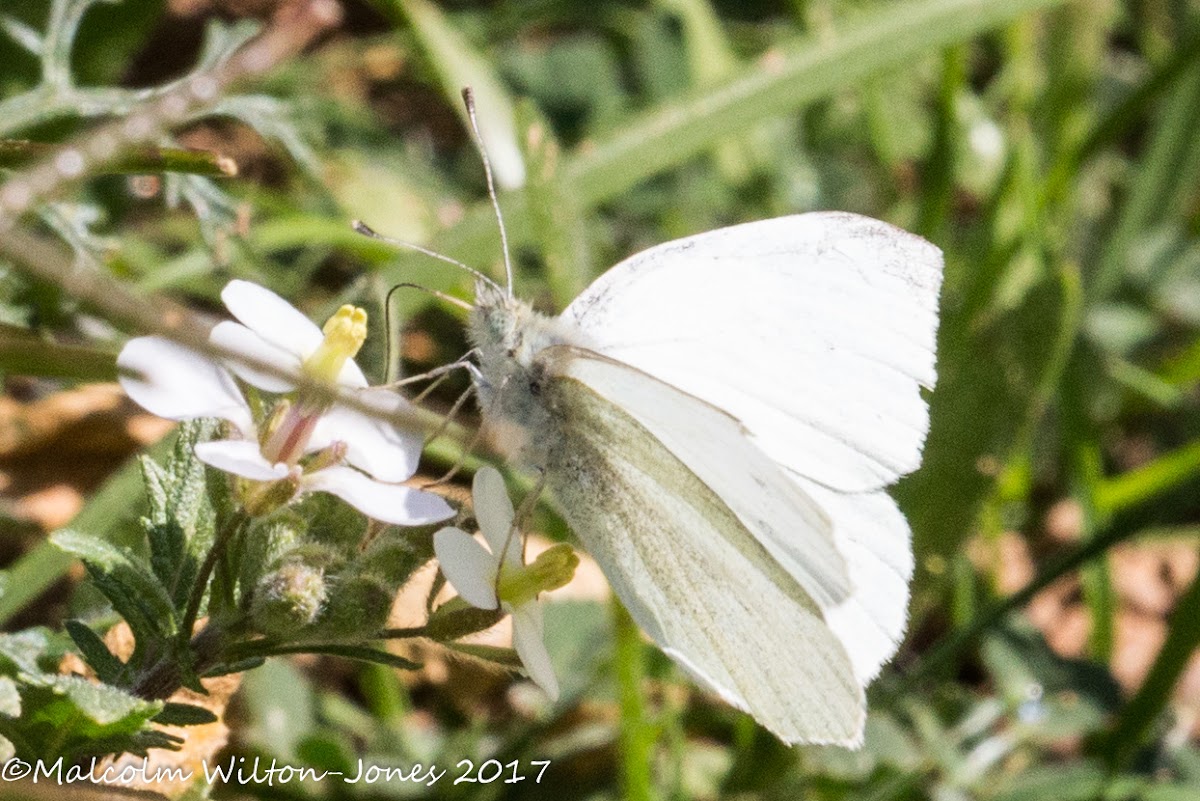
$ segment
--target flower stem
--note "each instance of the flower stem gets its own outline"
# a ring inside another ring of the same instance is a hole
[[[188,601],[178,634],[181,644],[185,644],[190,640],[195,623],[214,568],[224,552],[227,545],[249,520],[243,511],[233,515],[224,527],[217,532],[210,548],[199,570]]]
[[[175,172],[211,177],[235,177],[239,171],[236,162],[230,157],[209,151],[179,148],[165,148],[146,146],[123,152],[116,160],[103,165],[97,170],[97,174],[147,174]],[[25,167],[58,152],[59,146],[55,144],[22,140],[0,139],[0,168],[13,169]]]

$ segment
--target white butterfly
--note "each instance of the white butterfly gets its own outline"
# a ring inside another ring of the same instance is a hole
[[[468,329],[479,359],[476,383],[484,416],[507,456],[542,469],[563,513],[636,621],[676,662],[734,706],[747,711],[784,741],[859,745],[865,721],[864,688],[894,653],[904,632],[912,561],[908,524],[884,488],[918,466],[929,421],[921,390],[935,383],[935,340],[943,258],[934,245],[885,223],[848,213],[810,213],[726,228],[654,247],[611,268],[555,318],[544,316],[493,283],[480,281]]]

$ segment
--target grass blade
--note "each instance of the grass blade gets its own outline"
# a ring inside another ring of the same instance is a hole
[[[1147,731],[1168,703],[1173,689],[1187,666],[1193,653],[1200,645],[1200,577],[1197,577],[1177,605],[1169,626],[1167,638],[1141,688],[1125,706],[1101,748],[1113,768],[1127,766],[1138,750]]]
[[[678,164],[762,120],[782,115],[842,88],[853,86],[865,77],[931,49],[961,42],[1031,11],[1060,5],[1063,0],[1013,0],[1004,4],[980,0],[923,0],[916,2],[882,4],[832,36],[794,43],[772,56],[771,62],[743,69],[735,78],[709,90],[699,91],[628,120],[619,130],[579,151],[567,171],[572,185],[593,204],[615,195],[653,175]]]

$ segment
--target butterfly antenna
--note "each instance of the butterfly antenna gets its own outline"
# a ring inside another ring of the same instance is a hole
[[[464,466],[467,459],[473,452],[482,440],[483,428],[478,427],[449,470],[437,479],[422,485],[420,489],[424,490],[445,484],[452,480]],[[432,442],[442,436],[467,399],[477,390],[473,384],[459,396],[443,420],[442,424],[426,439],[423,447],[427,447]]]
[[[480,154],[485,173],[489,197],[496,216],[501,240],[505,271],[507,296],[511,298],[513,294],[513,272],[506,229],[498,201],[490,160],[479,130],[473,93],[470,87],[463,87],[462,93],[475,143]]]
[[[502,289],[498,283],[483,273],[453,258],[413,243],[386,236],[379,233],[360,220],[354,220],[351,225],[356,232],[368,237],[397,247],[414,251],[452,265],[469,273],[477,279],[489,284],[498,290]]]
[[[396,372],[396,366],[393,362],[392,311],[392,300],[394,293],[401,289],[417,289],[444,301],[469,311],[475,307],[465,301],[446,294],[414,283],[406,282],[397,284],[390,288],[385,297],[384,304],[384,323],[387,334],[385,341],[385,362],[386,382],[392,382]]]

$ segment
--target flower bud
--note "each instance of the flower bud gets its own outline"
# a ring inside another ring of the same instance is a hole
[[[357,563],[362,569],[379,575],[394,586],[403,586],[415,572],[430,561],[433,556],[428,540],[422,541],[416,538],[410,538],[388,530],[373,539],[357,559]]]
[[[279,564],[279,560],[299,543],[306,528],[306,521],[288,509],[260,521],[247,532],[243,553],[240,563],[239,584],[245,593],[255,586],[260,578]]]
[[[301,473],[298,468],[294,468],[288,476],[277,481],[259,482],[246,482],[243,498],[243,505],[246,513],[252,517],[262,517],[285,505],[293,499],[299,490]]]
[[[394,590],[378,577],[367,573],[340,577],[330,589],[329,600],[318,622],[321,630],[338,639],[352,639],[375,636],[386,625],[394,598]]]
[[[454,598],[438,607],[430,617],[425,627],[425,636],[439,642],[450,642],[471,634],[487,630],[500,621],[507,614],[501,609],[484,610],[474,607],[460,598]]]
[[[288,562],[276,570],[264,575],[255,588],[251,612],[253,623],[265,634],[287,634],[310,624],[316,619],[326,601],[326,588],[323,570],[300,562]]]
[[[339,440],[332,443],[312,456],[311,460],[307,461],[304,466],[306,471],[310,473],[343,463],[348,449],[345,442]]]

